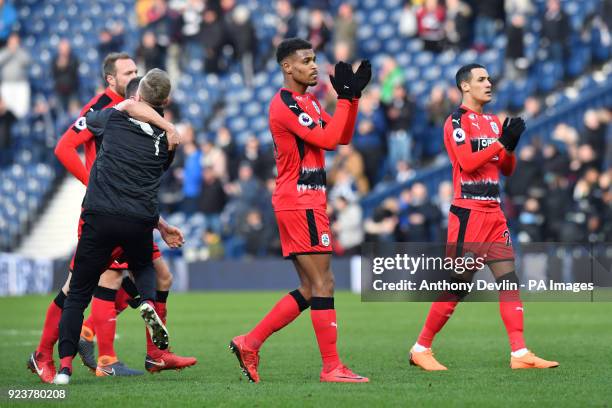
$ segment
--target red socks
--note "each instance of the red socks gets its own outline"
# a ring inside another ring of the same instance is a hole
[[[117,292],[115,300],[115,304],[116,314],[118,315],[129,306],[128,300],[132,298],[131,297],[122,286]]]
[[[511,351],[516,351],[526,347],[523,332],[524,325],[523,312],[523,305],[520,299],[519,291],[499,291],[499,300],[500,314],[506,329],[508,335]]]
[[[519,290],[503,290],[499,292],[499,300],[500,314],[507,332],[511,349],[513,352],[521,349],[526,348],[523,333],[524,326],[523,313],[523,305],[520,299],[520,294]],[[458,302],[458,299],[452,301],[434,302],[432,305],[424,326],[418,338],[417,343],[425,347],[430,347],[435,336],[442,328],[452,314]],[[505,282],[518,284],[518,278],[515,272],[511,272],[495,280],[498,283]]]
[[[94,327],[99,350],[98,353],[99,357],[105,356],[116,357],[114,346],[114,340],[116,329],[116,318],[115,301],[117,290],[97,286],[92,302],[91,315],[93,319]]]
[[[128,300],[132,297],[124,290],[122,286],[116,293],[115,300],[115,313],[117,317],[120,313],[124,310],[129,306]],[[83,325],[88,331],[87,333],[83,333],[80,335],[86,334],[89,339],[93,341],[93,337],[95,334],[95,327],[93,313],[93,306],[89,316],[83,323]]]
[[[91,337],[92,342],[93,341],[93,337],[95,334],[95,328],[93,314],[91,310],[89,316],[85,321],[84,321],[82,326],[88,330],[87,335],[87,337]],[[82,331],[81,336],[85,335],[84,334],[82,329]]]
[[[60,370],[64,368],[68,368],[70,371],[71,374],[72,372],[72,368],[73,356],[66,356],[68,357],[61,358],[60,361]]]
[[[47,310],[42,333],[39,345],[36,351],[44,356],[40,360],[49,360],[53,359],[53,352],[54,346],[58,339],[59,335],[59,324],[66,296],[60,289],[60,291],[55,298],[50,304]]]
[[[334,297],[312,297],[311,302],[311,318],[322,359],[324,372],[328,372],[334,369],[341,363],[339,359],[336,345],[337,341],[337,333],[336,312],[334,308]]]
[[[169,291],[156,291],[156,300],[154,303],[154,308],[156,312],[164,324],[166,324],[167,311],[166,304]],[[145,327],[146,339],[146,345],[147,355],[153,358],[157,358],[163,352],[156,347],[152,341],[148,331]]]
[[[458,301],[439,301],[432,303],[431,307],[421,332],[416,343],[424,347],[430,348],[435,336],[442,328],[446,323],[454,311]]]
[[[290,323],[298,317],[302,311],[309,307],[308,303],[303,296],[298,290],[294,290],[279,300],[269,313],[244,337],[248,347],[254,350],[259,350],[264,341],[273,333],[281,329]]]

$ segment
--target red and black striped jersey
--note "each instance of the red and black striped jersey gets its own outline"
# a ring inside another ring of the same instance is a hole
[[[272,201],[275,211],[302,209],[326,209],[326,179],[324,149],[333,150],[337,145],[350,143],[357,115],[358,101],[339,100],[333,119],[323,108],[315,96],[309,93],[299,94],[283,88],[272,99],[269,110],[269,125],[273,140],[278,174]]]
[[[55,149],[55,154],[66,169],[85,185],[88,184],[90,170],[96,157],[98,149],[101,143],[101,139],[95,137],[87,128],[85,117],[86,113],[90,111],[98,111],[108,107],[111,107],[123,101],[123,97],[117,94],[107,87],[104,92],[95,96],[85,105],[73,126],[66,131],[59,140]],[[77,149],[80,145],[84,145],[85,157],[85,165],[81,160],[78,154]]]
[[[507,176],[513,173],[516,162],[514,155],[507,153],[501,144],[496,141],[501,134],[502,126],[496,115],[479,113],[469,109],[463,105],[447,118],[444,128],[444,141],[453,169],[453,179],[454,193],[453,204],[457,206],[485,211],[498,211],[500,204],[500,195],[499,172]]]

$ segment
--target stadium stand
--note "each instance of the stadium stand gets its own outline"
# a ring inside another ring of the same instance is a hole
[[[351,18],[341,23],[336,15],[342,1],[259,2],[255,1],[202,2],[203,21],[191,31],[187,31],[185,16],[192,10],[182,9],[180,1],[136,2],[125,0],[111,2],[72,0],[21,0],[14,3],[20,18],[15,28],[32,59],[29,71],[33,113],[17,121],[12,129],[11,160],[0,172],[2,179],[0,223],[0,249],[12,250],[41,211],[47,199],[64,174],[51,153],[56,139],[75,117],[79,106],[100,88],[99,64],[105,52],[122,49],[137,54],[143,33],[153,31],[176,85],[173,95],[173,120],[193,127],[196,151],[195,171],[186,171],[190,157],[182,153],[164,181],[162,200],[169,221],[183,228],[188,242],[183,251],[188,259],[273,255],[278,255],[278,244],[271,239],[268,246],[255,246],[258,234],[274,235],[275,224],[269,202],[273,166],[269,165],[270,141],[267,120],[267,103],[283,83],[273,56],[275,42],[289,34],[326,41],[319,53],[320,72],[326,73],[340,51],[334,27],[350,26]],[[472,1],[463,2],[474,9],[466,48],[450,42],[439,52],[428,51],[418,32],[408,33],[401,26],[410,15],[416,16],[419,7],[400,0],[364,0],[355,3],[352,18],[357,27],[353,54],[346,59],[370,58],[378,77],[364,99],[355,137],[355,149],[345,154],[359,164],[352,168],[342,167],[330,185],[330,194],[360,201],[366,220],[385,199],[396,197],[419,181],[425,184],[433,203],[438,200],[438,184],[450,177],[442,146],[441,125],[435,113],[446,117],[452,107],[454,73],[462,64],[478,61],[487,67],[495,81],[496,97],[490,107],[491,112],[526,113],[534,99],[540,106],[539,114],[529,117],[526,139],[539,150],[551,140],[561,123],[584,135],[586,113],[596,110],[599,124],[611,138],[609,110],[611,106],[610,38],[605,1],[589,0],[560,2],[570,26],[558,45],[548,32],[545,0],[526,2],[531,7],[517,11],[512,8],[515,2],[506,1],[506,23],[517,13],[527,21],[522,25],[523,56],[511,60],[507,33],[501,20],[488,47],[471,46],[478,12]],[[206,193],[196,199],[196,209],[183,207],[183,187],[186,176],[201,184],[202,172],[213,171],[209,163],[213,154],[225,157],[226,171],[216,175],[227,195],[221,211],[203,211],[201,201],[207,199]],[[60,110],[51,74],[56,50],[62,38],[68,38],[79,63],[78,96],[68,111]],[[388,116],[395,100],[393,94],[396,85],[405,88],[410,108],[404,136],[394,137]],[[230,32],[251,23],[256,37],[251,60],[245,59]],[[326,10],[323,27],[311,27],[310,15],[317,7]],[[610,160],[604,146],[598,178],[608,177]],[[579,143],[560,143],[570,162]],[[397,159],[386,153],[411,146],[411,155]],[[246,162],[253,169],[254,177],[241,179],[239,168]],[[311,90],[323,100],[330,90],[324,82]],[[365,194],[357,188],[357,180],[365,175],[371,193]],[[333,221],[345,207],[332,199]],[[512,223],[518,226],[523,203],[517,203]],[[570,190],[584,177],[572,170]],[[429,106],[435,92],[441,92],[441,104]],[[252,196],[259,197],[250,207],[239,204]],[[260,144],[253,149],[246,148],[254,135]],[[379,149],[380,155],[363,153]],[[260,216],[249,213],[255,207]],[[331,154],[328,163],[338,160]]]

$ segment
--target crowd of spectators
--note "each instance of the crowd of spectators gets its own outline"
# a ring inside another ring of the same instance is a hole
[[[398,197],[387,200],[365,219],[358,201],[383,181],[402,182],[412,179],[416,170],[445,155],[441,138],[443,122],[462,97],[453,86],[435,86],[428,97],[418,101],[409,91],[405,72],[392,56],[385,56],[360,102],[358,119],[352,145],[341,147],[327,158],[329,210],[337,253],[354,253],[364,240],[443,240],[452,187],[443,182],[436,191],[428,191],[424,184],[415,183]],[[308,39],[320,56],[320,72],[331,73],[333,60],[359,61],[358,27],[353,3],[324,0],[276,0],[259,7],[269,7],[275,33],[269,42],[263,42],[249,7],[234,0],[137,0],[134,8],[141,35],[133,54],[142,72],[154,67],[167,69],[176,81],[184,71],[197,69],[206,74],[224,75],[238,66],[245,85],[252,86],[254,75],[272,60],[275,46],[285,38],[296,36]],[[275,166],[272,147],[254,135],[238,142],[226,125],[198,132],[198,126],[183,119],[177,106],[172,103],[165,111],[166,117],[179,124],[184,142],[162,184],[161,199],[163,213],[204,214],[207,226],[200,239],[209,257],[278,254],[279,246],[270,199],[274,186]],[[605,130],[610,122],[609,113],[591,110],[585,117],[585,132],[560,126],[555,133],[555,143],[524,145],[519,151],[518,175],[507,184],[507,210],[521,240],[566,240],[580,235],[590,240],[610,239],[610,173],[608,169],[611,146],[603,145]],[[493,40],[502,33],[507,39],[503,77],[514,79],[524,76],[530,64],[525,51],[525,31],[535,19],[541,25],[538,58],[565,60],[573,30],[558,0],[547,0],[541,10],[530,0],[406,0],[398,20],[400,34],[406,38],[421,38],[425,50],[435,53],[473,49],[481,53],[493,46]],[[18,18],[13,5],[0,0],[0,152],[11,145],[10,125],[30,111],[38,123],[55,122],[55,128],[66,127],[77,114],[84,100],[79,100],[79,57],[72,51],[71,38],[62,38],[53,54],[50,76],[54,83],[55,100],[30,99],[27,69],[31,56],[20,44],[19,35],[8,28]],[[98,35],[98,55],[124,50],[130,42],[121,22],[110,22]],[[604,0],[599,14],[588,17],[589,27],[598,27],[608,35],[612,1]],[[320,84],[310,90],[332,111],[334,107],[333,91],[322,74]],[[521,113],[527,118],[535,117],[543,110],[542,94],[527,99]],[[417,115],[425,115],[427,129],[416,135],[412,126]],[[553,169],[536,165],[544,159],[558,166]],[[11,160],[0,153],[0,167]],[[544,215],[557,210],[554,222]]]
[[[511,228],[520,243],[525,244],[532,242],[593,243],[611,242],[612,238],[612,168],[612,145],[605,142],[612,122],[612,112],[608,109],[586,110],[584,117],[584,128],[579,131],[563,123],[556,126],[551,141],[545,142],[536,137],[531,143],[519,145],[515,174],[506,180],[503,207]],[[445,240],[448,221],[448,212],[452,199],[452,186],[450,180],[439,184],[437,191],[429,192],[423,183],[415,183],[395,197],[388,198],[364,220],[365,241],[378,242],[410,241],[423,242]]]
[[[508,179],[506,186],[507,198],[506,211],[516,223],[519,241],[524,242],[610,242],[612,238],[612,196],[610,163],[612,158],[612,146],[606,142],[606,132],[612,120],[612,116],[609,110],[587,110],[584,116],[584,129],[579,131],[565,124],[559,124],[555,129],[551,143],[535,143],[521,148],[518,153],[517,168],[514,177]]]

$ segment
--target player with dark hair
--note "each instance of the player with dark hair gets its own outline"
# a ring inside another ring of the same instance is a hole
[[[141,81],[143,77],[139,76],[137,76],[129,81],[125,88],[125,98],[126,100],[135,98],[139,87],[140,81]]]
[[[519,117],[505,119],[503,127],[496,115],[483,113],[483,107],[492,99],[492,84],[487,70],[480,64],[470,64],[460,68],[456,75],[456,84],[462,93],[462,105],[447,118],[444,128],[444,141],[453,169],[454,198],[450,209],[447,239],[447,251],[455,252],[449,255],[460,257],[469,252],[485,258],[497,282],[508,288],[519,282],[515,271],[514,254],[506,219],[500,207],[500,197],[499,172],[508,177],[513,173],[516,163],[514,151],[525,128],[524,121]],[[515,369],[558,367],[558,362],[544,360],[536,356],[526,348],[523,332],[523,307],[518,290],[499,290],[500,313],[508,335],[511,349],[510,368]],[[444,292],[432,305],[424,325],[415,345],[410,349],[410,363],[429,371],[448,370],[433,357],[431,345],[435,336],[442,328],[454,311],[456,306],[468,293],[460,291]],[[471,281],[474,270],[463,274],[453,274],[450,281],[459,282]]]
[[[151,373],[172,369],[181,369],[196,364],[197,360],[192,357],[181,357],[167,350],[160,350],[152,341],[149,333],[145,331],[146,335],[147,354],[145,358],[145,369]],[[96,369],[96,375],[107,375],[110,371],[119,376],[122,371],[112,371],[96,364],[93,339],[95,335],[92,313],[83,325],[79,342],[79,353],[86,366]],[[167,299],[172,280],[172,276],[161,256],[157,247],[154,243],[154,265],[156,269],[157,279],[156,310],[161,317],[164,325],[166,321],[166,307],[165,303]],[[125,100],[116,106],[124,110],[132,116],[143,119],[159,117],[158,113],[144,103],[135,103],[135,99],[142,77],[137,77],[130,80],[125,88]],[[120,283],[120,287],[117,291],[114,306],[117,315],[130,306],[135,309],[140,303],[139,294],[130,276],[125,276]],[[183,239],[182,235],[178,229],[168,226],[168,232],[162,235],[169,246],[175,248],[182,245]],[[128,265],[122,257],[112,264],[109,269],[116,271],[128,270]],[[110,318],[108,324],[112,325],[114,338],[114,319]],[[176,230],[176,234],[168,234],[171,230]],[[161,217],[160,222],[165,223]]]
[[[126,258],[141,297],[140,311],[154,344],[162,350],[168,349],[168,333],[162,321],[155,311],[155,272],[151,256],[153,249],[153,230],[158,223],[159,217],[158,191],[164,171],[168,169],[174,157],[174,149],[181,139],[169,135],[163,130],[151,124],[134,119],[123,111],[121,103],[115,107],[86,113],[86,126],[101,142],[97,156],[91,170],[91,175],[83,203],[81,234],[74,258],[74,267],[59,327],[59,341],[58,346],[61,365],[60,371],[54,380],[54,384],[69,384],[72,373],[72,361],[77,352],[79,336],[83,320],[83,312],[89,303],[102,272],[107,269],[112,260],[122,256]],[[151,69],[140,81],[136,98],[162,114],[162,106],[166,104],[171,90],[171,83],[167,73],[158,69]]]
[[[91,314],[83,326],[79,346],[79,351],[85,365],[98,376],[115,375],[131,375],[142,374],[142,371],[129,369],[118,360],[113,346],[115,334],[117,314],[128,306],[128,302],[136,293],[128,278],[122,280],[122,270],[127,269],[127,265],[115,262],[101,276],[92,301]],[[91,167],[95,159],[101,139],[95,136],[87,129],[85,115],[88,111],[98,111],[122,102],[126,94],[126,87],[137,75],[136,65],[127,53],[110,53],[103,61],[103,76],[107,87],[104,92],[94,97],[85,105],[74,125],[63,134],[56,147],[55,154],[66,169],[87,186]],[[72,259],[67,280],[47,310],[40,342],[35,352],[31,354],[27,364],[28,368],[40,377],[43,382],[51,383],[57,372],[53,361],[53,350],[59,335],[59,323],[70,280],[73,263]],[[150,371],[180,368],[195,364],[196,359],[177,356],[167,350],[159,351],[151,341],[147,332],[147,357],[145,361],[145,368]],[[153,254],[154,266],[156,271],[158,291],[155,304],[157,312],[165,323],[166,301],[173,277],[155,244]],[[183,241],[182,232],[177,228],[169,225],[160,217],[158,228],[164,241],[172,248],[179,247]],[[159,116],[138,116],[138,112],[128,112],[131,116],[146,121],[151,120],[168,132],[175,132],[174,126]],[[97,363],[93,350],[93,338],[95,333],[99,350],[99,357]],[[83,145],[85,153],[85,164],[81,161],[76,148]],[[81,219],[78,224],[80,236]]]
[[[352,138],[361,93],[371,79],[371,67],[367,60],[363,61],[355,74],[347,63],[336,63],[334,76],[329,77],[338,95],[338,103],[333,117],[323,110],[316,96],[306,92],[307,88],[317,84],[318,72],[315,53],[309,42],[297,38],[285,39],[278,47],[276,57],[283,73],[284,87],[275,95],[270,104],[269,125],[273,138],[278,175],[272,201],[279,228],[283,257],[292,260],[300,280],[300,287],[282,298],[264,318],[247,334],[234,337],[229,346],[237,357],[244,374],[253,382],[259,382],[258,368],[260,347],[269,336],[289,324],[307,308],[311,307],[311,317],[323,363],[320,382],[369,382],[368,378],[357,375],[343,365],[338,356],[336,313],[334,307],[334,277],[330,267],[331,253],[331,234],[326,209],[326,181],[324,150],[333,150],[340,144],[349,144]]]

